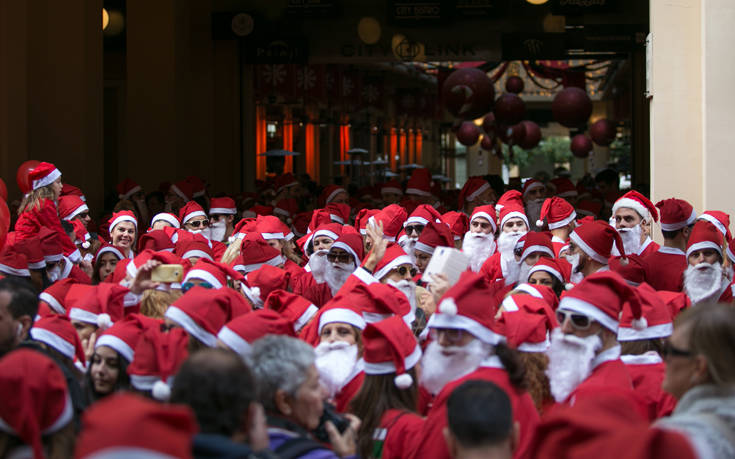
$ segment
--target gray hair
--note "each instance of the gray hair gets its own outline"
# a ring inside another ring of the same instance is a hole
[[[275,395],[278,390],[282,390],[289,395],[294,396],[299,387],[305,382],[309,368],[314,364],[316,357],[313,347],[298,339],[286,336],[269,335],[255,341],[252,345],[252,351],[250,356],[251,368],[256,377],[258,390],[258,397],[266,411],[277,412],[275,404]]]

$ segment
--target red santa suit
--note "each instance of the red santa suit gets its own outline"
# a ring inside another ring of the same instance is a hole
[[[425,420],[417,414],[396,409],[391,409],[384,412],[379,425],[375,430],[373,435],[374,443],[374,449],[376,456],[385,459],[401,459],[408,456],[409,452],[406,448],[411,444],[413,439],[418,435],[422,428]]]
[[[642,259],[656,252],[660,249],[660,245],[655,242],[648,236],[644,241],[637,253]]]
[[[529,394],[513,386],[499,358],[493,355],[489,357],[474,371],[446,385],[436,397],[420,433],[414,437],[413,454],[409,457],[418,458],[450,458],[442,431],[447,425],[447,418],[446,403],[453,390],[466,381],[477,379],[490,381],[496,384],[506,392],[511,401],[514,419],[520,426],[520,444],[514,455],[515,458],[527,457],[527,448],[535,427],[539,421],[539,415]]]
[[[69,278],[77,282],[85,284],[92,284],[90,277],[81,269],[77,266],[72,263],[69,259],[65,259],[64,269],[60,273],[58,280]]]
[[[286,259],[283,269],[288,272],[289,272],[292,277],[300,275],[300,274],[305,272],[303,268],[296,263],[289,259]]]
[[[351,373],[348,377],[346,383],[339,389],[334,398],[336,410],[341,413],[349,411],[349,404],[359,391],[365,378],[364,367],[364,363],[363,359],[358,359]]]
[[[311,273],[312,272],[303,271],[294,277],[292,274],[291,281],[291,285],[293,293],[297,294],[307,299],[318,307],[321,307],[329,301],[333,296],[330,287],[326,282],[318,283]]]
[[[560,258],[563,251],[567,250],[568,246],[568,242],[563,240],[556,236],[552,236],[552,245],[554,253],[555,258]]]
[[[56,205],[51,199],[40,199],[40,208],[29,208],[21,213],[14,227],[17,239],[23,239],[37,235],[42,226],[57,232],[65,255],[74,262],[81,262],[81,254],[64,230],[60,221]]]
[[[731,282],[724,287],[720,296],[718,300],[719,303],[732,303],[734,300],[734,293],[733,289],[735,288],[735,284]]]
[[[507,273],[507,262],[515,262],[515,259],[511,256],[511,261],[506,261],[502,258],[502,254],[500,252],[496,252],[485,261],[480,269],[480,274],[484,275],[491,285],[496,282],[504,281]]]
[[[633,387],[630,375],[625,365],[620,358],[620,345],[617,345],[598,354],[593,361],[593,368],[591,374],[581,383],[576,387],[563,403],[572,405],[581,398],[586,397],[594,397],[601,392],[610,390],[624,392],[633,392]]]
[[[622,355],[621,359],[626,366],[631,377],[634,390],[641,400],[645,405],[649,420],[653,421],[661,417],[670,415],[673,411],[676,405],[676,399],[671,395],[662,390],[661,386],[665,375],[665,364],[660,356],[653,350],[641,355]]]
[[[686,269],[688,265],[687,258],[685,252],[679,249],[670,247],[660,247],[657,251],[645,256],[643,260],[644,261],[646,282],[656,290],[673,291],[680,292],[683,288],[683,273]]]

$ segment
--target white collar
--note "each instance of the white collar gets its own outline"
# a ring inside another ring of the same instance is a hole
[[[647,236],[646,238],[639,249],[637,253],[637,255],[639,255],[653,242],[651,238]]]
[[[606,362],[616,360],[620,358],[621,352],[621,347],[619,344],[601,352],[593,359],[592,366],[593,369],[602,364]]]
[[[667,254],[676,255],[686,256],[685,252],[680,249],[673,247],[671,247],[661,246],[658,251],[659,252]]]
[[[567,242],[557,236],[555,235],[553,235],[552,238],[552,242],[566,243],[564,242]]]
[[[483,360],[478,367],[496,368],[503,369],[505,368],[502,363],[500,359],[497,355],[493,354],[483,359]]]
[[[661,357],[657,352],[653,351],[649,351],[639,355],[621,355],[620,358],[626,365],[651,365],[656,364],[664,362]]]

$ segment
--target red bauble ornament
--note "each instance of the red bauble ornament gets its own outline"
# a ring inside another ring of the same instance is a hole
[[[588,157],[593,148],[592,142],[590,138],[583,134],[579,134],[574,136],[571,140],[570,149],[574,156],[580,158],[584,158]]]
[[[554,120],[566,127],[570,128],[577,127],[585,123],[591,114],[592,110],[592,103],[589,97],[585,91],[576,87],[568,87],[558,93],[554,98],[552,105],[552,112]]]
[[[5,183],[1,178],[0,180],[0,198],[2,198],[2,200],[7,201],[7,187]]]
[[[486,134],[489,134],[493,132],[496,126],[496,122],[494,113],[490,112],[491,113],[486,114],[484,118],[483,117],[482,125],[483,129]]]
[[[509,125],[514,125],[522,121],[525,114],[525,102],[515,94],[505,93],[499,97],[495,103],[494,113],[497,122]]]
[[[453,116],[465,119],[474,119],[479,117],[491,110],[494,97],[494,88],[491,80],[482,70],[470,68],[456,70],[450,74],[444,82],[442,88],[442,97],[446,108]]]
[[[495,143],[493,139],[490,134],[484,134],[481,140],[481,147],[483,150],[490,151],[493,149]]]
[[[40,164],[40,162],[35,160],[30,160],[21,164],[17,171],[16,178],[19,189],[24,194],[28,193],[32,188],[32,184],[29,178],[29,174],[34,168]]]
[[[517,144],[522,148],[528,150],[536,147],[539,143],[542,137],[540,127],[536,123],[531,121],[526,120],[521,122],[525,129],[525,134],[523,140]]]
[[[457,139],[462,145],[469,146],[476,144],[479,138],[480,134],[480,130],[472,121],[466,121],[461,124],[456,134]]]
[[[523,92],[524,88],[524,83],[523,79],[517,76],[511,76],[506,79],[505,87],[506,91],[510,93],[519,94]]]
[[[597,145],[604,146],[609,146],[615,139],[617,133],[615,124],[609,120],[605,119],[601,119],[590,125],[589,132],[591,138]]]

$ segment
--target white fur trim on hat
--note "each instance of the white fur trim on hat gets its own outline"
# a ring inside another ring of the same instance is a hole
[[[624,327],[620,327],[618,331],[618,341],[630,341],[648,339],[669,337],[673,332],[673,324],[669,322],[663,324],[647,327],[645,329],[639,330],[632,328]]]
[[[177,322],[181,327],[208,347],[216,347],[217,341],[217,337],[205,330],[198,324],[186,313],[175,305],[171,305],[165,312],[165,317]]]
[[[553,268],[549,266],[536,264],[531,269],[529,272],[529,278],[534,273],[539,271],[543,271],[548,273],[553,276],[563,284],[565,281],[561,273]]]
[[[704,220],[708,221],[714,225],[725,237],[728,231],[724,224],[717,219],[713,216],[709,214],[704,213],[698,216],[696,220]]]
[[[286,236],[281,232],[271,233],[267,233],[263,232],[265,233],[260,233],[262,238],[266,240],[277,239],[286,239]]]
[[[237,212],[235,208],[226,208],[219,207],[215,208],[210,208],[209,211],[209,215],[235,215]]]
[[[309,241],[313,241],[314,238],[319,237],[327,237],[335,241],[340,237],[337,234],[332,231],[325,229],[321,229],[316,231],[315,231],[309,240]]]
[[[127,199],[131,196],[137,192],[142,190],[141,186],[140,185],[136,185],[125,193],[123,194],[119,194],[119,199]]]
[[[697,220],[697,216],[696,211],[692,208],[692,213],[686,220],[672,223],[665,223],[661,222],[661,229],[664,231],[676,231],[692,224]]]
[[[223,287],[221,283],[214,275],[207,271],[202,269],[191,269],[186,275],[184,279],[184,283],[192,279],[200,279],[205,281],[212,285],[215,289],[219,289]]]
[[[478,189],[466,196],[465,200],[469,202],[471,202],[475,200],[479,195],[485,191],[490,188],[490,184],[486,182],[478,188]]]
[[[211,255],[201,250],[196,249],[192,249],[184,253],[181,257],[181,258],[186,259],[194,257],[203,258],[205,258],[211,261],[215,261],[214,260]]]
[[[553,250],[548,247],[541,245],[531,245],[533,246],[524,247],[521,258],[521,263],[530,255],[535,252],[542,252],[546,254],[551,258],[554,258]]]
[[[580,247],[584,252],[594,260],[602,264],[607,265],[608,263],[608,259],[602,256],[592,249],[575,231],[570,234],[570,240]]]
[[[648,220],[651,218],[649,210],[641,203],[634,199],[624,197],[617,200],[614,204],[612,208],[612,214],[614,215],[616,211],[620,208],[630,208],[636,211],[643,219]]]
[[[265,262],[245,265],[239,265],[241,272],[244,272],[246,274],[256,270],[260,268],[266,264],[277,267],[279,265],[285,263],[285,258],[281,255],[277,255],[277,256]]]
[[[379,270],[374,273],[374,277],[379,280],[386,276],[392,270],[399,266],[406,264],[413,266],[413,263],[411,259],[408,255],[400,255],[391,261]]]
[[[364,362],[364,370],[365,374],[376,375],[388,374],[396,372],[396,367],[394,362],[391,359],[390,361],[376,362]],[[406,371],[411,369],[420,361],[422,354],[421,347],[417,344],[411,354],[404,359],[404,367]]]
[[[537,343],[525,342],[518,345],[517,350],[521,352],[532,353],[541,353],[545,352],[549,349],[550,345],[550,341],[547,333],[545,340]]]
[[[86,211],[90,211],[86,204],[82,204],[65,217],[63,219],[66,221],[70,221],[75,217],[80,214]]]
[[[381,194],[384,193],[388,193],[403,194],[403,191],[399,188],[394,187],[390,187],[386,186],[381,188]]]
[[[55,167],[50,173],[43,177],[37,180],[34,180],[32,184],[32,188],[34,191],[42,187],[50,185],[56,180],[61,177],[61,172]]]
[[[106,346],[111,348],[123,356],[129,363],[133,361],[134,355],[134,349],[123,340],[118,337],[111,334],[103,334],[95,341],[95,349],[101,346]]]
[[[560,221],[552,223],[553,222],[549,222],[548,226],[550,230],[555,229],[557,229],[566,226],[577,218],[577,213],[573,210],[569,216]],[[543,221],[541,225],[539,225],[537,221],[537,226],[539,227],[543,225]]]
[[[103,254],[107,253],[111,253],[118,257],[119,260],[126,258],[120,250],[113,246],[104,246],[106,247],[102,247],[96,254],[95,263]]]
[[[419,250],[428,254],[433,255],[434,251],[435,251],[435,247],[430,246],[422,242],[418,241],[417,241],[414,247],[415,250]]]
[[[494,332],[473,319],[459,314],[450,314],[442,312],[440,304],[440,310],[433,314],[427,324],[427,327],[434,328],[444,328],[465,330],[484,342],[492,345],[496,345],[505,341],[505,337]],[[446,300],[442,300],[442,306]]]
[[[523,192],[523,196],[524,196],[530,191],[537,188],[545,187],[545,186],[542,182],[538,181],[535,181],[529,185]]]
[[[527,283],[519,283],[514,289],[514,290],[518,290],[526,293],[536,298],[543,299],[543,295],[535,288],[529,284]]]
[[[298,319],[294,323],[294,331],[297,333],[305,326],[318,311],[318,308],[314,304],[310,304]]]
[[[182,219],[182,224],[185,224],[190,220],[196,217],[203,217],[207,218],[207,215],[201,210],[196,210],[194,211],[184,215]]]
[[[529,222],[527,217],[524,213],[516,211],[512,211],[514,212],[510,212],[504,216],[500,223],[500,227],[502,228],[506,222],[512,218],[521,218],[526,224],[529,229],[530,227]]]
[[[43,292],[39,294],[39,299],[47,303],[56,313],[64,315],[67,313],[65,309],[58,300],[48,293],[47,292]]]
[[[250,344],[239,335],[226,326],[225,326],[218,332],[217,338],[238,354],[243,357],[250,355],[252,348]]]
[[[496,222],[487,212],[480,211],[475,213],[471,215],[470,224],[475,218],[480,217],[485,218],[491,225],[493,229],[493,232],[497,231]]]
[[[421,190],[416,188],[407,188],[406,190],[406,194],[413,194],[426,197],[431,196],[431,193],[426,191]]]
[[[349,324],[361,330],[365,328],[366,323],[362,316],[354,311],[344,308],[335,308],[324,311],[321,315],[319,321],[318,331],[320,335],[324,326],[330,323],[340,322]]]
[[[708,249],[713,249],[717,251],[721,257],[722,255],[722,249],[719,245],[712,241],[701,241],[691,245],[691,246],[687,248],[686,255],[688,257],[694,252],[699,250]]]
[[[355,266],[359,265],[360,264],[362,260],[359,258],[357,254],[349,245],[342,241],[338,241],[334,243],[333,243],[330,249],[331,251],[331,248],[339,248],[346,251],[347,252],[352,256],[355,262]]]
[[[92,324],[97,326],[98,315],[80,308],[71,308],[69,311],[69,319]]]
[[[416,223],[424,226],[428,224],[429,220],[419,216],[411,216],[404,222],[403,226],[404,228],[409,225]]]
[[[346,190],[343,188],[338,188],[328,195],[325,201],[325,205],[326,204],[330,203],[333,198],[338,194],[342,192],[345,192],[346,194]]]
[[[151,227],[158,221],[162,221],[166,222],[170,224],[176,228],[180,228],[180,223],[178,219],[173,215],[169,213],[160,213],[155,215],[151,221]]]
[[[24,277],[30,277],[30,273],[29,269],[21,268],[14,268],[10,266],[4,264],[0,264],[0,273]]]
[[[619,325],[618,320],[611,317],[594,305],[578,298],[567,296],[566,296],[561,299],[558,310],[565,310],[581,314],[595,320],[605,327],[614,332],[617,333]]]
[[[75,356],[75,346],[51,331],[43,328],[31,327],[30,332],[31,338],[37,341],[42,342],[54,348],[68,358],[73,360]]]
[[[123,215],[118,217],[113,220],[109,227],[109,231],[112,232],[115,226],[120,223],[125,221],[133,223],[137,231],[137,220],[133,217],[127,215]]]

